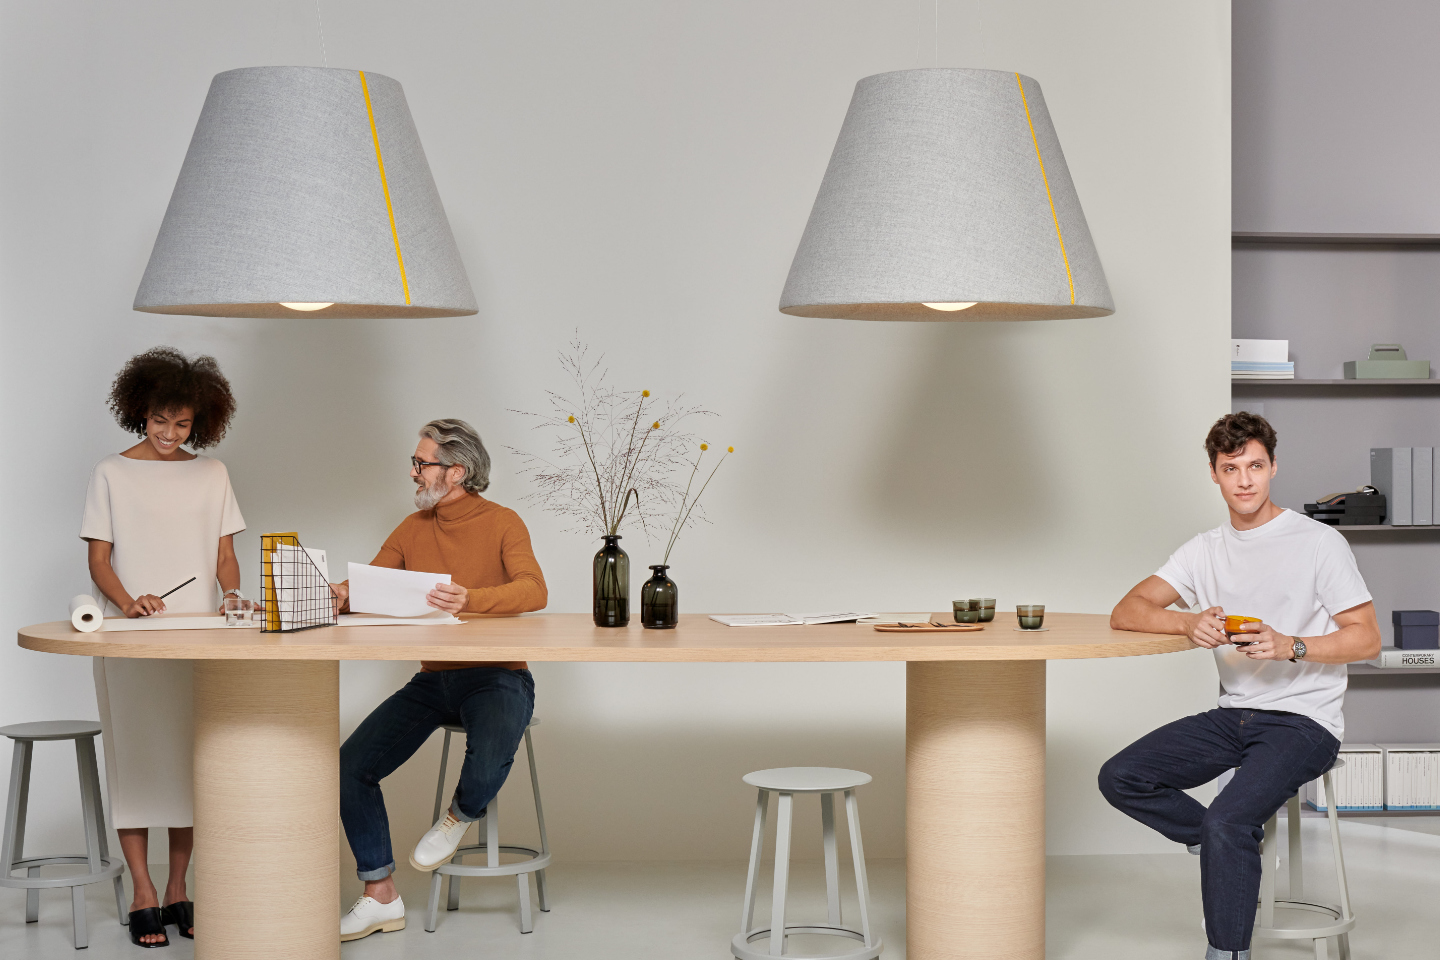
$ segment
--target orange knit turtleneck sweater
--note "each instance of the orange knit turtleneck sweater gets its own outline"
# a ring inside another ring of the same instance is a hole
[[[466,587],[469,595],[463,614],[515,615],[544,608],[548,600],[547,588],[524,523],[514,511],[469,493],[458,500],[407,516],[384,543],[371,565],[432,573],[449,573],[454,584]],[[421,669],[428,672],[485,666],[525,669],[525,662],[466,662],[424,661]]]

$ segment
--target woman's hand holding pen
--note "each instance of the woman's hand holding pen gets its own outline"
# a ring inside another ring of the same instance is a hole
[[[144,594],[132,601],[125,609],[125,617],[130,618],[136,618],[162,612],[166,609],[165,603],[160,597],[150,594]]]

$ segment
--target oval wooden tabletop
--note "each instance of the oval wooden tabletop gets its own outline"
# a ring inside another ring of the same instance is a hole
[[[1044,632],[1017,632],[1014,615],[1002,613],[981,632],[952,634],[877,632],[871,624],[836,624],[763,627],[727,627],[699,614],[682,616],[679,626],[671,630],[645,630],[634,621],[626,629],[596,628],[588,614],[539,614],[508,618],[475,618],[458,625],[322,627],[289,634],[261,633],[258,628],[80,633],[67,620],[24,627],[18,633],[21,647],[50,653],[131,658],[352,660],[702,662],[939,661],[1109,658],[1175,652],[1191,648],[1187,637],[1112,631],[1106,615],[1047,613]],[[950,615],[935,614],[937,623]]]

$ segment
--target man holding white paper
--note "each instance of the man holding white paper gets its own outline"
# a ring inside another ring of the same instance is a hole
[[[409,861],[418,870],[431,871],[451,858],[470,824],[481,818],[505,780],[533,710],[534,682],[525,662],[426,662],[408,684],[374,710],[341,747],[341,817],[365,892],[341,921],[341,941],[403,929],[406,915],[392,876],[395,866],[380,781],[409,759],[441,724],[460,724],[466,731],[465,757],[451,806],[418,843]],[[544,608],[548,591],[524,524],[514,512],[479,496],[488,486],[489,456],[472,426],[454,419],[433,421],[422,428],[410,469],[417,509],[388,538],[368,569],[360,565],[354,581],[332,585],[344,611],[357,603],[359,612],[415,615],[421,596],[428,607],[455,615],[507,616]],[[388,577],[374,567],[425,575]]]

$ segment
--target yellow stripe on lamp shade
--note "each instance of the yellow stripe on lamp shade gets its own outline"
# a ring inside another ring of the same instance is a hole
[[[781,295],[779,309],[788,315],[817,318],[930,321],[1028,320],[1101,317],[1114,313],[1114,304],[1039,83],[1010,71],[929,67],[863,77],[856,85]]]
[[[377,73],[309,67],[256,67],[228,71],[214,76],[133,306],[143,312],[205,316],[273,318],[412,318],[474,315],[477,304],[400,83]]]

